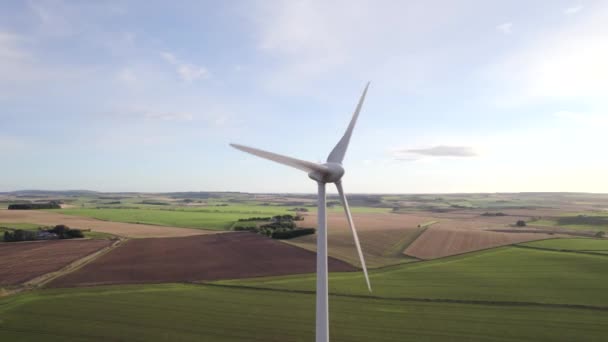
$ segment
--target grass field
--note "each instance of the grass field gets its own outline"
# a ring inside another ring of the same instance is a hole
[[[62,214],[90,217],[103,220],[120,222],[153,224],[178,227],[220,230],[229,229],[237,219],[248,218],[254,216],[271,216],[286,213],[285,209],[281,208],[275,211],[270,211],[264,207],[259,207],[265,209],[258,212],[249,210],[245,211],[233,211],[217,209],[205,210],[164,210],[142,209],[67,209],[61,210]]]
[[[595,239],[576,238],[572,239],[553,239],[524,243],[520,245],[541,248],[560,250],[581,251],[587,251],[608,252],[608,239]]]
[[[314,295],[206,286],[169,284],[163,285],[109,287],[63,290],[47,290],[19,295],[0,300],[0,341],[63,341],[67,340],[90,341],[124,340],[136,341],[310,341],[314,339]],[[608,335],[608,312],[582,309],[562,308],[431,303],[330,296],[330,333],[332,341],[583,341],[601,340]]]
[[[2,232],[8,230],[18,229],[29,230],[36,230],[41,225],[29,223],[8,223],[0,222],[0,232]]]
[[[185,207],[175,208],[135,209],[109,209],[83,208],[63,209],[58,212],[63,214],[90,217],[103,220],[119,222],[152,224],[178,227],[223,230],[229,229],[239,219],[245,219],[251,217],[265,217],[286,214],[296,215],[294,211],[290,211],[291,207],[279,206],[244,205],[236,205],[183,208]],[[387,212],[387,209],[378,210],[378,208],[353,208],[353,212]],[[331,209],[337,211],[342,211],[341,207]]]
[[[591,214],[579,215],[581,214],[573,215],[567,215],[550,219],[548,218],[538,220],[530,221],[529,224],[535,226],[542,226],[561,227],[574,230],[597,231],[601,231],[608,232],[608,216],[603,216],[596,213],[595,214],[591,213]]]
[[[495,249],[425,262],[406,264],[369,272],[374,296],[389,298],[423,298],[465,300],[500,302],[532,302],[562,304],[579,304],[608,307],[608,292],[605,287],[608,282],[608,258],[602,255],[592,255],[528,249],[515,247],[503,247]],[[314,275],[221,281],[220,283],[289,290],[314,290]],[[329,287],[331,293],[351,295],[369,295],[361,272],[355,273],[335,273],[330,275]]]

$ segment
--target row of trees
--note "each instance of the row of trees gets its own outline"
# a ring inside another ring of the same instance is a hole
[[[61,239],[84,238],[83,230],[70,228],[64,225],[57,225],[52,228],[48,229],[29,230],[15,229],[11,231],[5,231],[3,238],[5,242],[33,241],[38,240],[57,239]]]
[[[303,219],[303,217],[296,215],[297,216],[289,215],[278,215],[271,217],[253,217],[246,219],[239,219],[238,222],[254,222],[248,225],[237,225],[233,227],[233,230],[238,231],[248,231],[258,233],[276,239],[287,239],[309,234],[315,234],[315,228],[302,228],[298,229],[296,224],[294,221]],[[257,225],[255,222],[257,221],[270,221],[267,223]]]
[[[8,207],[9,210],[25,210],[48,209],[60,209],[61,207],[59,202],[57,201],[51,201],[47,203],[24,203],[10,204]]]

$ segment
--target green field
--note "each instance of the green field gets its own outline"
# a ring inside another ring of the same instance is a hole
[[[144,208],[124,209],[114,208],[82,208],[64,209],[57,211],[63,214],[90,217],[103,220],[130,223],[139,223],[201,229],[224,230],[228,229],[239,219],[245,219],[251,217],[264,217],[287,214],[295,215],[295,211],[291,211],[292,207],[271,205],[270,206],[237,204],[238,205],[202,207],[173,207],[148,209]],[[387,208],[376,208],[354,207],[352,212],[371,213],[379,213],[388,212]],[[343,208],[339,206],[331,209],[332,211],[341,212]],[[310,208],[312,213],[317,211]]]
[[[350,209],[352,213],[390,213],[392,209],[390,208],[363,207],[361,207],[351,206]],[[336,205],[328,208],[327,212],[334,212],[343,213],[345,209],[341,206]],[[312,208],[308,208],[311,212],[316,213],[316,207]]]
[[[589,251],[608,252],[608,239],[596,239],[575,238],[571,239],[551,239],[531,242],[522,244],[520,245],[533,247],[559,250],[580,251]]]
[[[211,209],[180,209],[170,210],[148,209],[64,209],[60,211],[62,214],[90,217],[110,221],[133,223],[141,223],[180,227],[220,230],[229,229],[236,220],[257,216],[269,216],[290,213],[286,207],[242,206],[235,207],[214,207]]]
[[[314,339],[314,294],[304,294],[206,286],[169,284],[163,285],[107,287],[61,290],[46,290],[14,296],[0,300],[0,340],[5,341],[119,341],[310,341]],[[535,306],[511,306],[433,303],[330,296],[330,332],[332,341],[597,341],[608,335],[608,312],[582,309]]]
[[[608,292],[605,287],[608,282],[608,258],[602,255],[579,254],[511,247],[504,247],[495,249],[425,262],[412,263],[371,271],[370,276],[374,296],[386,298],[419,298],[498,302],[528,302],[562,304],[578,304],[608,307]],[[314,275],[279,277],[221,281],[218,283],[287,290],[314,291]],[[336,273],[330,275],[329,289],[331,293],[351,295],[369,295],[362,274],[358,273]]]
[[[598,213],[586,213],[584,214],[575,214],[577,215],[570,214],[559,217],[551,218],[545,218],[543,219],[530,221],[529,224],[533,226],[542,226],[561,227],[574,230],[599,231],[608,232],[608,216],[605,216],[605,213],[602,214]]]
[[[14,229],[33,230],[39,229],[40,225],[39,224],[25,223],[8,223],[0,222],[0,231],[10,230]]]

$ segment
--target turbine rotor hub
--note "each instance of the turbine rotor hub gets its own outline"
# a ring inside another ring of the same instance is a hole
[[[323,164],[329,170],[325,172],[315,171],[308,174],[309,177],[314,180],[321,183],[335,183],[341,180],[342,176],[344,175],[345,171],[341,164],[337,163],[327,163]]]

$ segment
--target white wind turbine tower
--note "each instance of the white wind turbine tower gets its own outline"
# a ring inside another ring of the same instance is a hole
[[[258,149],[236,144],[229,144],[234,148],[307,172],[309,177],[318,183],[318,220],[317,243],[317,271],[316,294],[316,342],[329,342],[328,302],[328,266],[327,243],[326,184],[335,183],[349,223],[365,277],[368,289],[371,293],[371,287],[363,255],[348,203],[342,187],[341,179],[345,171],[342,164],[350,139],[369,86],[369,81],[362,94],[346,132],[328,156],[326,163],[320,164],[289,157]]]

